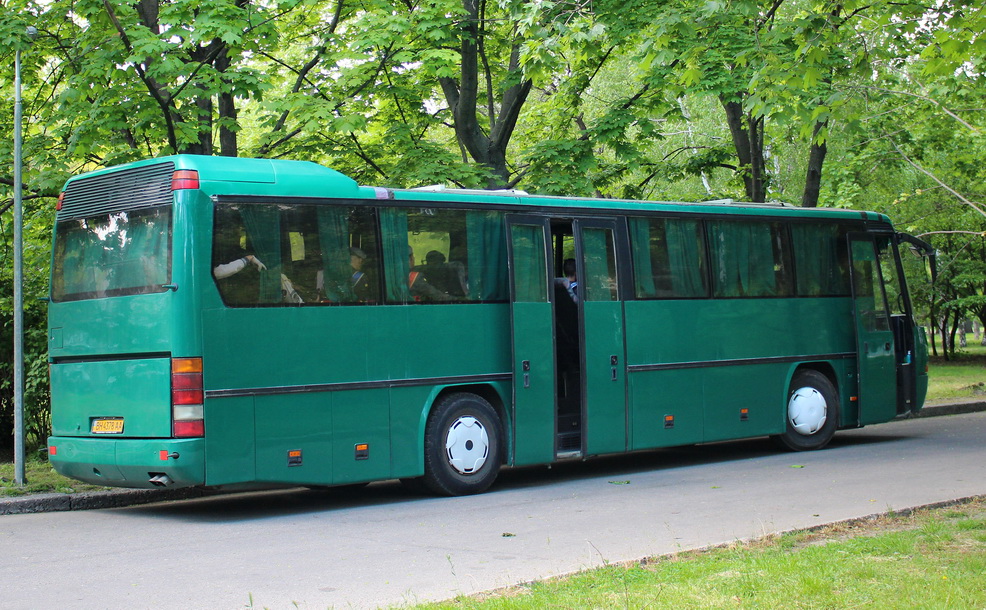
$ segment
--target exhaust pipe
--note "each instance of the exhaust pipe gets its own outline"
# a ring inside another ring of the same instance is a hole
[[[173,485],[174,481],[166,474],[162,473],[149,473],[153,475],[149,480],[149,483],[158,487],[167,487]]]

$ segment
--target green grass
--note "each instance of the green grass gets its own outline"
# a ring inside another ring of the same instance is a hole
[[[972,344],[973,338],[970,334],[970,345],[966,348],[960,348],[954,359],[946,361],[943,357],[932,358],[929,367],[929,388],[927,400],[931,402],[975,398],[986,399],[986,346]]]
[[[72,493],[86,491],[104,490],[108,488],[88,484],[65,477],[57,473],[46,460],[30,459],[25,462],[25,478],[28,484],[24,487],[14,486],[14,480],[15,476],[13,463],[7,462],[0,463],[0,497],[9,497],[52,492],[65,493]]]
[[[460,608],[495,609],[520,608],[888,608],[986,608],[986,498],[956,506],[830,526],[813,531],[787,534],[712,550],[681,553],[626,565],[613,565],[568,577],[513,587],[482,596],[462,597],[445,603],[416,606],[428,609]]]

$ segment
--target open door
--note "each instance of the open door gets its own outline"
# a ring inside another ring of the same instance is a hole
[[[579,293],[582,312],[583,364],[582,375],[585,401],[584,438],[586,455],[622,452],[627,450],[627,411],[623,305],[620,296],[622,278],[617,260],[618,227],[615,221],[607,219],[576,219],[574,223],[579,264]]]
[[[547,219],[512,215],[507,217],[509,247],[508,254],[510,275],[513,372],[513,410],[512,414],[514,465],[552,462],[555,458],[555,372],[554,325],[551,298],[550,230]]]
[[[858,375],[858,425],[888,421],[897,414],[897,377],[894,334],[892,329],[890,312],[887,302],[882,269],[875,236],[868,234],[851,233],[849,237],[854,315],[857,347]]]

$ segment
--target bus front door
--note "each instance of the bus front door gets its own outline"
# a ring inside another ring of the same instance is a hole
[[[881,267],[874,236],[862,234],[851,234],[849,238],[852,263],[851,268],[858,369],[858,425],[887,421],[897,414],[897,390],[895,348],[895,341],[890,322],[890,313],[887,303]]]
[[[513,464],[518,465],[552,462],[555,458],[555,361],[551,288],[549,237],[550,231],[547,219],[522,216],[508,216],[508,255],[510,275],[513,375],[513,408],[511,417],[513,428]]]
[[[616,253],[617,241],[617,226],[615,221],[603,219],[576,219],[574,223],[578,264],[579,297],[582,313],[584,412],[584,439],[586,456],[627,451],[627,413],[623,308],[620,296],[620,276]]]

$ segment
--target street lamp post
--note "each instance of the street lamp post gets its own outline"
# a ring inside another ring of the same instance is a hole
[[[23,228],[22,205],[22,135],[21,130],[22,116],[20,44],[15,51],[15,96],[14,119],[14,186],[13,190],[14,204],[14,371],[14,436],[15,485],[22,485],[26,484],[24,456],[24,404],[23,303]],[[37,29],[29,25],[26,30],[29,39],[33,40],[37,35]]]

